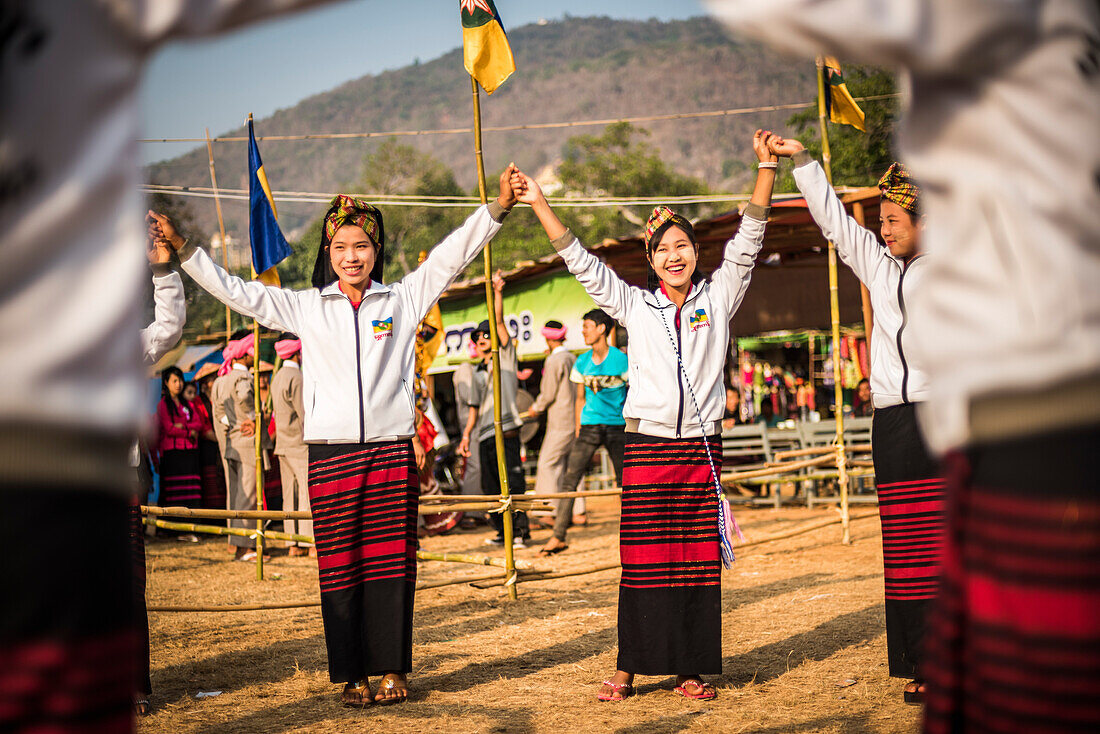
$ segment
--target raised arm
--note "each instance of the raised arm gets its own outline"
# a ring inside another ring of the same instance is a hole
[[[624,319],[630,302],[642,291],[627,284],[602,262],[586,250],[575,236],[564,225],[550,207],[537,182],[517,169],[510,180],[518,201],[529,204],[539,220],[556,251],[561,255],[567,268],[577,279],[596,303],[613,318],[620,321]]]
[[[169,268],[170,252],[168,246],[162,243],[153,243],[148,252],[153,275],[154,322],[140,332],[143,356],[145,364],[153,364],[178,343],[186,320],[186,308],[183,285],[180,276]]]
[[[498,344],[500,349],[506,348],[511,340],[504,317],[503,296],[503,292],[505,281],[499,268],[492,276],[492,285],[494,293],[494,315],[497,328]]]
[[[432,249],[425,261],[415,270],[404,278],[394,287],[407,298],[415,314],[415,323],[419,323],[459,273],[468,266],[482,249],[500,229],[502,223],[516,201],[509,182],[514,166],[510,165],[500,176],[500,192],[497,199],[478,209],[458,228]]]
[[[752,270],[761,247],[770,210],[778,157],[768,146],[768,141],[776,137],[769,131],[758,129],[754,134],[753,147],[759,162],[756,182],[750,200],[743,213],[742,219],[735,236],[726,243],[723,252],[723,261],[711,276],[711,282],[716,294],[726,303],[727,314],[732,314],[740,304],[749,285]]]
[[[835,243],[838,255],[852,270],[860,281],[869,286],[883,266],[889,261],[888,252],[872,231],[860,225],[848,214],[833,188],[828,182],[823,169],[804,149],[799,141],[791,139],[772,140],[771,149],[782,157],[792,157],[795,163],[794,176],[796,184],[806,200],[810,214],[827,239]]]
[[[286,289],[270,287],[256,281],[247,281],[229,274],[219,266],[200,248],[187,242],[178,232],[168,217],[151,211],[147,214],[151,220],[150,231],[156,235],[156,241],[166,243],[178,253],[183,269],[201,287],[220,301],[239,313],[255,319],[268,328],[283,331],[299,332],[301,306],[299,293]]]

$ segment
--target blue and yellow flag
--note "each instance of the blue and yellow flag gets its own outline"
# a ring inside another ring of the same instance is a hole
[[[277,286],[281,285],[275,266],[293,253],[277,222],[277,212],[255,138],[251,115],[248,120],[249,142],[249,229],[253,268],[257,274],[255,278],[266,284]]]
[[[515,63],[506,34],[498,12],[492,0],[460,0],[460,10],[463,32],[464,65],[466,69],[490,95],[515,71]]]
[[[861,131],[865,131],[865,114],[848,91],[837,58],[826,56],[824,60],[825,70],[825,104],[831,122],[850,125]]]

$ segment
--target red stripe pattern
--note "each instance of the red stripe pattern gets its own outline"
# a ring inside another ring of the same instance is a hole
[[[127,629],[91,636],[30,640],[7,645],[0,651],[0,731],[100,734],[116,734],[134,731],[130,700],[134,687],[135,638],[131,630]]]
[[[416,533],[418,485],[411,443],[407,442],[355,445],[352,450],[329,458],[309,462],[309,491],[318,557],[320,586],[322,593],[345,590],[367,582],[385,579],[404,578],[412,584],[416,575]]]
[[[176,506],[197,507],[201,504],[202,494],[198,449],[188,449],[186,450],[171,450],[163,452],[160,463],[160,505],[166,507]]]
[[[925,664],[929,687],[924,728],[930,734],[964,731],[1038,733],[1100,731],[1100,497],[1087,493],[1077,496],[1059,495],[1063,487],[1037,487],[1026,495],[971,484],[966,459],[957,454],[949,459],[950,526],[945,543],[942,592],[930,620],[929,644]]]
[[[639,437],[627,443],[624,454],[620,553],[622,565],[621,586],[625,588],[644,588],[720,586],[721,564],[717,525],[717,502],[710,465],[701,439],[663,440],[647,437]],[[721,465],[721,440],[710,439],[710,450],[719,472]]]
[[[904,601],[934,599],[938,590],[938,574],[943,541],[944,483],[943,478],[927,479],[878,484],[877,491],[881,519],[886,599]]]

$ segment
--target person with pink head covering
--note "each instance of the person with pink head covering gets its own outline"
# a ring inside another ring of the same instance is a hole
[[[308,448],[303,439],[303,423],[305,412],[303,405],[301,359],[301,342],[295,334],[285,333],[275,344],[275,350],[282,362],[272,381],[270,390],[276,431],[274,453],[279,463],[284,511],[310,511],[308,491]],[[313,520],[288,520],[284,521],[285,533],[313,536]],[[316,555],[315,547],[307,549],[307,544],[290,541],[288,556]]]
[[[227,510],[256,510],[256,482],[254,436],[256,428],[252,377],[249,370],[255,357],[254,335],[246,330],[239,330],[223,351],[223,364],[211,389],[212,417],[221,452],[226,477]],[[234,550],[236,560],[254,560],[255,540],[240,536],[230,536],[229,544]],[[250,520],[228,520],[228,527],[250,528]]]
[[[568,328],[559,321],[551,320],[546,323],[540,332],[546,341],[548,353],[544,362],[539,392],[535,402],[521,419],[532,419],[543,412],[547,415],[544,437],[538,453],[535,492],[540,493],[557,493],[575,435],[575,393],[569,378],[577,357],[564,346]]]

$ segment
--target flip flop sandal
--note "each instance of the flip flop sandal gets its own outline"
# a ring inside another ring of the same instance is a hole
[[[370,705],[373,701],[368,683],[364,680],[356,684],[350,682],[346,684],[341,694],[341,701],[345,707],[362,709]]]
[[[903,689],[903,699],[906,704],[915,705],[922,705],[924,701],[925,693],[921,688],[925,685],[924,681],[914,680]],[[910,691],[909,686],[915,684],[915,689]]]
[[[617,684],[610,681],[604,681],[603,685],[612,688],[616,695],[609,696],[602,693],[597,693],[597,700],[608,702],[615,702],[624,700],[634,695],[634,689],[631,683],[627,683]]]
[[[553,548],[547,548],[543,547],[539,552],[539,556],[548,557],[560,553],[568,549],[570,547],[567,545],[564,545]]]
[[[713,687],[708,685],[697,679],[689,679],[674,688],[674,692],[689,699],[698,700],[712,700],[717,698],[717,692]],[[696,688],[700,689],[698,693],[693,693],[687,690],[684,685],[694,683]]]
[[[150,702],[146,697],[141,699],[137,699],[133,701],[133,710],[135,715],[143,717],[148,716],[151,712],[151,706]]]
[[[408,694],[407,687],[405,696],[399,696],[379,698],[376,697],[384,691],[391,691],[397,689],[397,683],[396,679],[387,675],[383,679],[379,687],[379,691],[374,700],[378,705],[392,705],[406,702]]]

